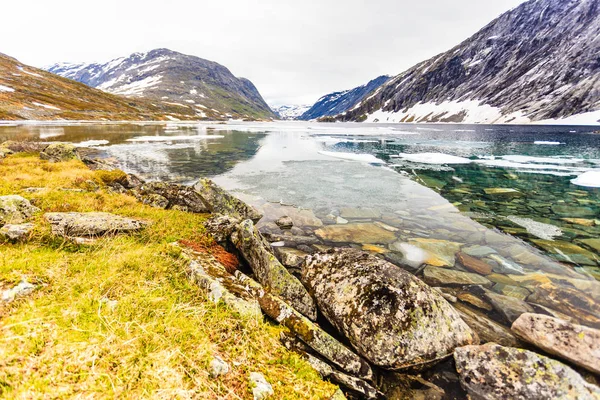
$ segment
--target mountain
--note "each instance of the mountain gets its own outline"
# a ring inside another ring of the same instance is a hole
[[[335,92],[324,96],[317,101],[312,107],[296,119],[303,120],[310,120],[337,115],[349,110],[360,102],[369,94],[385,83],[391,77],[387,76],[381,76],[366,84],[353,89],[339,92]]]
[[[597,123],[600,118],[600,13],[599,0],[531,0],[505,13],[470,38],[448,51],[421,63],[393,78],[355,108],[335,118],[344,121],[393,122],[520,123],[543,121],[552,122]]]
[[[227,117],[258,119],[265,118],[275,118],[274,114],[265,102],[256,88],[248,79],[235,77],[227,68],[217,63],[166,49],[156,49],[146,53],[135,53],[127,57],[120,58],[101,64],[82,64],[60,63],[47,68],[48,71],[83,83],[110,93],[129,97],[146,99],[183,108],[190,112],[202,114],[212,110]]]
[[[295,120],[304,113],[312,106],[308,105],[283,105],[273,109],[276,114],[283,120]]]
[[[154,105],[146,101],[134,100],[106,93],[85,85],[21,63],[16,59],[0,53],[0,120],[47,120],[58,119],[81,120],[154,120],[187,119],[195,118],[194,114],[181,113],[181,108],[170,105]]]

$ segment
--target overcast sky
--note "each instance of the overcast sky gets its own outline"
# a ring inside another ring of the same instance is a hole
[[[502,13],[520,4],[523,0],[295,0],[108,0],[92,2],[77,0],[6,0],[2,6],[0,21],[0,51],[30,65],[41,67],[60,61],[105,61],[132,53],[163,47],[215,61],[225,65],[236,75],[251,79],[269,104],[310,104],[326,93],[355,87],[383,74],[398,74],[415,64],[452,47],[470,36]]]

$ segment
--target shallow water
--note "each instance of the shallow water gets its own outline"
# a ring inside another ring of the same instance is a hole
[[[122,168],[148,179],[173,180],[190,183],[206,175],[259,208],[266,214],[259,227],[275,244],[307,251],[330,246],[350,245],[376,252],[461,299],[468,292],[485,301],[483,305],[465,300],[466,305],[505,325],[510,325],[511,306],[500,294],[518,299],[522,308],[566,317],[591,326],[600,327],[600,283],[593,278],[600,279],[600,189],[575,185],[570,181],[587,171],[600,171],[600,135],[590,133],[595,128],[569,127],[430,125],[386,125],[287,123],[171,124],[0,126],[0,141],[31,139],[72,142],[101,148],[121,162]],[[463,275],[474,271],[453,258],[457,251],[472,255],[493,266],[493,274]],[[282,231],[272,222],[282,215],[291,215],[296,227],[294,231]],[[436,267],[460,274],[439,280]]]

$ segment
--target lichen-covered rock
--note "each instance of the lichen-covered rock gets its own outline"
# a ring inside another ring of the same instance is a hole
[[[27,199],[17,195],[10,195],[6,196],[0,196],[0,226],[4,226],[6,224],[21,224],[27,221],[32,215],[40,210],[32,205]]]
[[[254,400],[263,400],[269,397],[274,394],[272,386],[267,382],[265,378],[261,373],[255,372],[251,372],[249,377],[250,381],[250,386],[252,390]]]
[[[7,149],[15,153],[38,153],[44,150],[48,145],[47,143],[43,143],[30,141],[24,141],[20,142],[16,141],[7,141],[0,144],[0,147]]]
[[[0,236],[12,241],[22,241],[26,239],[34,228],[34,225],[30,223],[23,224],[7,224],[0,228]]]
[[[4,158],[9,155],[13,154],[13,151],[6,147],[3,147],[1,144],[0,147],[0,159]]]
[[[118,160],[112,157],[109,157],[109,154],[105,151],[98,148],[77,147],[75,151],[78,157],[86,166],[92,170],[101,170],[110,171],[117,170],[119,165]],[[129,189],[133,187],[128,187]]]
[[[132,192],[134,196],[144,203],[158,208],[169,209],[177,208],[183,210],[194,213],[206,213],[210,212],[204,203],[203,199],[194,188],[187,186],[173,183],[155,182],[150,183],[144,183],[136,187]]]
[[[51,162],[59,162],[68,161],[77,158],[76,148],[73,144],[67,143],[54,143],[47,146],[40,154],[40,158],[43,160],[47,160]]]
[[[302,269],[302,279],[316,299],[322,313],[350,342],[359,353],[375,365],[388,369],[396,370],[422,366],[439,360],[451,355],[455,347],[478,342],[476,336],[462,320],[459,315],[440,294],[412,275],[396,266],[371,254],[353,249],[335,249],[325,253],[316,254],[308,257]]]
[[[269,250],[270,246],[262,237],[250,219],[248,219],[239,224],[231,236],[231,241],[251,267],[258,281],[266,288],[286,301],[297,310],[312,320],[316,320],[316,307],[314,301],[300,281],[289,272],[277,259]]]
[[[206,232],[211,235],[216,242],[222,243],[227,242],[233,232],[241,221],[240,220],[230,216],[218,214],[212,214],[205,222]]]
[[[138,231],[146,227],[149,223],[136,219],[128,218],[108,213],[100,212],[95,212],[81,213],[72,212],[68,213],[48,213],[44,216],[51,225],[53,234],[65,237],[98,237],[108,235],[113,235],[123,233],[130,233]]]
[[[210,180],[208,179],[201,179],[194,187],[208,210],[213,213],[217,213],[233,217],[242,220],[249,219],[256,223],[263,217],[257,210],[233,196]]]
[[[585,327],[545,315],[527,313],[521,315],[512,325],[511,330],[524,340],[547,352],[600,375],[600,330]]]
[[[527,400],[552,400],[556,399],[575,400],[600,400],[600,388],[586,382],[579,374],[569,367],[557,361],[526,350],[500,346],[492,342],[481,346],[468,346],[455,349],[454,357],[457,369],[460,375],[461,384],[472,400],[504,400],[508,399]]]
[[[281,217],[275,221],[275,224],[282,229],[290,229],[292,228],[294,224],[292,218],[288,216],[283,216]]]

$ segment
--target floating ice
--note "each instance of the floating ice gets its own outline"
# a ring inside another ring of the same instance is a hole
[[[109,141],[107,140],[87,140],[89,141],[85,141],[78,143],[73,144],[77,147],[91,147],[104,145],[109,144]]]
[[[132,142],[154,142],[177,141],[186,141],[201,140],[220,139],[225,137],[221,135],[180,135],[178,136],[143,136],[127,139],[127,141]]]
[[[376,164],[384,164],[385,162],[370,154],[362,154],[352,153],[336,152],[320,151],[319,154],[327,156],[346,160],[363,162],[367,163]]]
[[[575,185],[587,187],[600,187],[600,170],[594,170],[592,171],[588,171],[580,175],[576,178],[570,181]]]
[[[549,164],[576,164],[584,161],[583,159],[569,158],[547,157],[541,157],[518,155],[506,155],[501,157],[502,159],[514,162],[521,163]]]
[[[465,158],[442,153],[420,153],[416,154],[400,153],[400,157],[405,160],[417,163],[430,164],[468,164],[472,162],[472,160]]]
[[[557,142],[553,141],[534,141],[534,144],[537,145],[561,145],[566,143]]]

